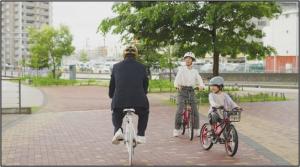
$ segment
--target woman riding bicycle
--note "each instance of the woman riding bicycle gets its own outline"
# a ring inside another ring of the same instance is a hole
[[[199,115],[196,103],[195,97],[194,88],[198,88],[200,90],[204,89],[205,86],[202,79],[197,70],[193,69],[192,68],[192,64],[196,59],[195,60],[195,55],[191,52],[186,52],[183,58],[185,61],[186,66],[181,67],[178,72],[175,79],[174,84],[175,87],[179,90],[178,95],[178,106],[175,118],[175,128],[173,132],[173,136],[175,137],[179,136],[180,132],[180,128],[182,120],[182,114],[184,111],[184,102],[189,99],[189,95],[190,93],[191,101],[191,106],[194,114],[194,126],[196,131],[196,135],[200,137],[199,120]]]

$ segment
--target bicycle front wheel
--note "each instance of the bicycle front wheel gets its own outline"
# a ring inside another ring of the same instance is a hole
[[[184,135],[185,134],[186,126],[185,120],[183,115],[182,118],[182,123],[181,121],[182,133],[180,134]]]
[[[192,111],[190,111],[189,114],[189,137],[191,141],[193,140],[194,132],[194,115]]]
[[[229,125],[229,127],[226,133],[228,134],[226,134],[225,143],[225,147],[226,153],[230,156],[234,156],[236,154],[238,147],[238,135],[236,130],[234,126],[233,125]]]
[[[200,141],[202,146],[205,150],[209,150],[213,145],[211,135],[211,125],[207,123],[205,123],[202,127],[200,133]]]

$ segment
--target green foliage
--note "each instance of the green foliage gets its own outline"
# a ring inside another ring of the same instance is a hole
[[[84,62],[88,62],[89,61],[88,54],[87,55],[86,51],[82,50],[80,53],[80,61],[86,63]]]
[[[262,93],[254,94],[247,94],[242,96],[236,95],[238,94],[229,93],[233,100],[239,102],[257,102],[274,101],[283,101],[287,100],[286,97],[281,95],[282,96],[277,95],[277,93],[275,94]]]
[[[263,57],[275,53],[275,49],[269,46],[265,46],[256,39],[261,39],[264,35],[262,31],[256,27],[252,20],[266,18],[271,19],[277,16],[281,11],[280,6],[275,2],[183,2],[179,1],[165,2],[143,2],[138,1],[134,2],[126,2],[116,3],[112,9],[116,15],[114,18],[107,18],[100,23],[98,30],[105,34],[111,31],[112,33],[121,34],[125,43],[128,43],[134,39],[145,41],[146,45],[157,49],[176,44],[179,46],[176,55],[181,57],[185,51],[193,51],[198,57],[202,57],[209,53],[213,53],[214,57],[214,67],[213,71],[214,75],[218,75],[219,56],[228,56],[235,57],[239,54],[245,54],[250,59],[258,57]]]
[[[82,80],[72,80],[53,78],[53,76],[51,75],[46,76],[48,77],[43,77],[39,76],[37,77],[25,76],[21,78],[22,83],[27,85],[29,80],[33,81],[31,83],[32,86],[95,86],[93,85],[102,86],[106,86],[106,88],[109,84],[109,81],[107,80],[99,81],[94,79]]]
[[[35,86],[50,86],[57,85],[55,86],[60,85],[72,85],[76,84],[76,81],[74,80],[69,80],[53,78],[52,76],[50,77],[36,77],[24,76],[26,77],[22,77],[21,79],[23,82],[27,80],[31,80],[32,81],[32,85]]]
[[[63,56],[68,56],[73,53],[75,49],[72,45],[72,36],[67,26],[62,25],[57,29],[47,25],[45,25],[40,29],[32,27],[28,29],[29,39],[29,49],[31,57],[30,64],[31,67],[38,69],[50,66],[52,66],[53,78],[57,78],[56,73],[61,62]]]
[[[149,92],[171,92],[169,91],[173,92],[177,90],[175,88],[173,82],[171,82],[168,80],[149,80]]]
[[[234,93],[233,91],[237,91],[236,88],[231,89],[229,88],[230,89],[225,89],[224,92],[227,92],[234,102],[235,101],[236,103],[245,102],[256,102],[275,101],[283,101],[288,100],[282,95],[274,95],[266,93],[251,94],[239,95],[238,93]],[[199,99],[200,99],[200,103],[206,104],[204,103],[209,103],[208,98],[208,96],[210,92],[207,90],[203,91],[200,91],[200,92],[196,94],[196,98]]]

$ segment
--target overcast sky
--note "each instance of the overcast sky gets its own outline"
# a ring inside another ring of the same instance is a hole
[[[114,16],[113,12],[112,12],[111,8],[114,2],[53,2],[53,25],[56,26],[63,24],[69,26],[70,30],[73,35],[73,45],[78,49],[85,48],[87,42],[89,48],[94,48],[98,46],[103,46],[103,36],[96,32],[99,24],[104,18]],[[115,35],[107,35],[106,40],[106,45],[112,48],[120,45],[120,37]]]

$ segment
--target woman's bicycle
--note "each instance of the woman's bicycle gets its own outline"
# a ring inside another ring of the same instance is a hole
[[[227,111],[222,107],[218,107],[220,108],[212,108],[216,111],[219,110],[219,113],[223,113],[223,119],[213,127],[214,133],[212,133],[211,129],[211,125],[208,123],[206,123],[202,126],[200,134],[200,141],[202,146],[205,150],[209,150],[213,145],[214,144],[220,143],[221,144],[225,144],[225,148],[226,152],[229,156],[233,156],[236,154],[238,147],[238,135],[234,125],[231,124],[231,122],[239,122],[241,117],[241,109],[235,109],[231,111]]]
[[[193,111],[191,105],[192,107],[192,95],[191,95],[194,90],[199,90],[196,88],[188,87],[184,87],[181,89],[185,89],[188,93],[188,99],[184,101],[185,106],[184,108],[184,112],[182,114],[182,124],[181,122],[182,128],[182,135],[184,135],[186,130],[188,131],[188,135],[190,140],[193,140],[194,134],[194,117],[195,115]]]
[[[132,164],[134,152],[134,148],[137,146],[136,135],[133,123],[133,115],[135,111],[134,109],[130,108],[126,109],[123,110],[123,111],[125,114],[125,128],[124,145],[125,143],[128,151],[129,165],[131,166]]]

